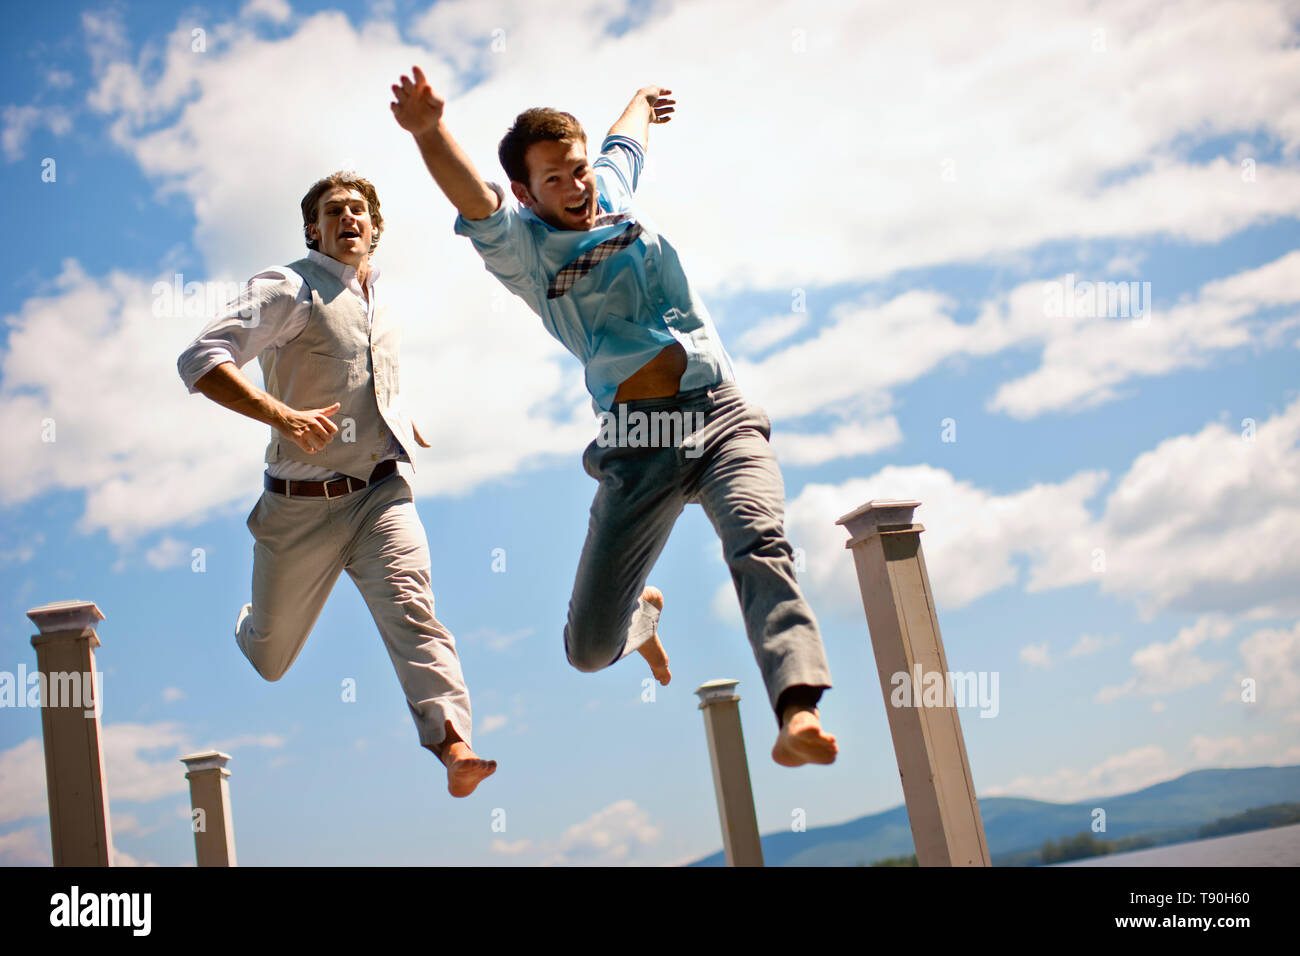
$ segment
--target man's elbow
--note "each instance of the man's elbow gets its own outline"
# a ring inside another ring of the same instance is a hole
[[[200,393],[213,398],[214,389],[218,389],[229,377],[227,366],[234,367],[233,361],[227,360],[212,367],[197,379],[189,387],[190,393]],[[182,381],[186,380],[182,371]]]
[[[472,200],[463,201],[458,210],[464,219],[468,221],[479,221],[489,218],[501,208],[502,202],[500,197],[492,190],[488,190],[486,193]]]
[[[187,366],[189,358],[188,354],[182,354],[177,361],[177,371],[178,375],[190,394],[198,393],[197,381],[191,382],[187,370]]]

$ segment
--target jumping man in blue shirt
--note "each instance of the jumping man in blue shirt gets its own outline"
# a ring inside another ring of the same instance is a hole
[[[792,549],[783,532],[784,485],[769,443],[770,421],[762,410],[744,400],[708,312],[694,293],[673,248],[637,210],[633,201],[651,125],[670,121],[675,102],[666,88],[641,88],[606,136],[596,162],[588,163],[585,131],[572,115],[551,109],[532,108],[519,115],[497,151],[519,209],[508,203],[502,187],[485,182],[443,124],[444,105],[417,66],[393,88],[395,119],[413,135],[432,177],[459,213],[454,231],[470,238],[491,273],[536,312],[549,332],[584,364],[586,384],[601,420],[600,434],[584,452],[584,468],[598,483],[564,632],[567,658],[579,670],[595,672],[638,650],[660,683],[669,683],[668,660],[656,631],[664,596],[645,582],[677,518],[687,503],[700,503],[720,536],[749,634],[779,728],[772,759],[785,766],[833,763],[838,749],[834,737],[822,729],[816,704],[831,681],[818,627],[795,579]]]

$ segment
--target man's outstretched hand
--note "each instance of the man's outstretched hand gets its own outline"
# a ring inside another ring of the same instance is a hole
[[[426,167],[445,196],[467,220],[479,220],[487,217],[498,209],[498,195],[480,177],[469,158],[454,140],[442,122],[446,101],[433,91],[421,69],[414,65],[411,78],[403,75],[399,84],[393,84],[392,89],[395,101],[389,105],[398,124],[412,134]]]
[[[442,117],[446,101],[434,93],[423,72],[417,65],[412,69],[413,81],[405,75],[401,76],[400,84],[393,84],[392,89],[396,101],[389,105],[400,126],[417,136],[435,129]]]
[[[672,119],[671,115],[674,111],[675,99],[665,99],[673,92],[669,89],[656,86],[648,86],[639,91],[639,94],[645,96],[647,102],[651,109],[650,122],[656,124],[666,123]]]
[[[634,139],[644,147],[647,145],[649,126],[665,124],[671,120],[676,100],[669,98],[672,92],[669,88],[652,85],[639,89],[614,125],[609,130],[609,135],[623,135]]]

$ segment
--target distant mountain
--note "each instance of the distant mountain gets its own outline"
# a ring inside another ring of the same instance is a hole
[[[1021,865],[1035,861],[1043,841],[1090,831],[1093,809],[1099,807],[1106,811],[1106,831],[1096,836],[1111,840],[1137,835],[1150,836],[1158,843],[1197,838],[1197,828],[1229,815],[1265,805],[1300,800],[1300,766],[1199,770],[1132,793],[1063,804],[1013,797],[980,797],[980,812],[994,865]],[[915,852],[906,807],[902,805],[834,826],[811,828],[804,832],[775,832],[761,836],[764,859],[767,866],[855,866]],[[722,851],[687,865],[694,866],[725,866]]]

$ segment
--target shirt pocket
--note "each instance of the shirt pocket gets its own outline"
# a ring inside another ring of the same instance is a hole
[[[323,353],[308,353],[303,371],[301,388],[295,390],[300,397],[299,402],[303,408],[325,407],[337,401],[347,405],[345,393],[357,389],[365,382],[367,375],[364,360],[348,359]]]

